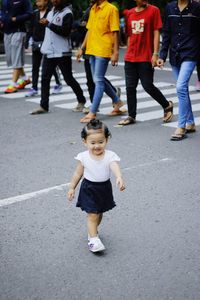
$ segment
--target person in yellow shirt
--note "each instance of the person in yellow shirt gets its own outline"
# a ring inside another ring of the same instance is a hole
[[[84,52],[88,55],[90,55],[90,62],[92,74],[95,85],[95,90],[91,107],[90,106],[90,111],[85,117],[80,120],[81,123],[86,123],[91,120],[96,118],[96,114],[104,92],[105,91],[108,96],[112,98],[114,110],[111,113],[111,115],[121,114],[120,108],[124,103],[120,100],[115,91],[113,87],[106,82],[105,77],[109,61],[110,61],[113,66],[117,65],[118,60],[119,56],[119,13],[117,8],[106,0],[96,0],[90,11],[89,19],[87,25],[87,32],[84,40],[80,48],[77,53],[77,60],[81,60],[80,59]]]

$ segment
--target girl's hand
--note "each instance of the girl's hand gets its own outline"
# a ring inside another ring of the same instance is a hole
[[[124,191],[125,189],[125,185],[123,180],[122,177],[117,177],[116,180],[116,184],[120,191]]]
[[[73,188],[69,189],[68,193],[67,194],[68,200],[71,201],[72,201],[75,195],[75,189],[71,189]]]

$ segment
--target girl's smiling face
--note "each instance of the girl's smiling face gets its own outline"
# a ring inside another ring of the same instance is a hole
[[[104,154],[104,153],[108,140],[105,136],[104,132],[101,130],[94,130],[90,129],[92,130],[88,130],[87,138],[84,141],[85,146],[87,147],[90,153],[94,156],[98,157]]]

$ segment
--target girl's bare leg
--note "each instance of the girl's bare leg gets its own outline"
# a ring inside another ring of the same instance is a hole
[[[96,237],[98,233],[97,232],[98,225],[101,223],[102,218],[103,214],[88,213],[87,218],[87,223],[88,233],[91,238],[94,237]]]

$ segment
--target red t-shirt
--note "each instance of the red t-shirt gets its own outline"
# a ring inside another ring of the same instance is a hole
[[[125,15],[126,23],[127,33],[129,37],[129,45],[125,54],[125,61],[134,62],[151,62],[152,55],[154,50],[153,41],[154,43],[154,31],[162,28],[162,22],[160,12],[158,8],[152,5],[148,5],[144,10],[140,12],[136,12],[135,8],[127,11]]]

